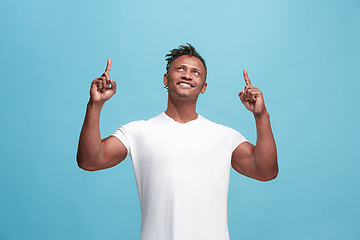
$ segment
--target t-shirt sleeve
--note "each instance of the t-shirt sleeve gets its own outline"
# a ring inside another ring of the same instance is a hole
[[[114,136],[120,140],[126,148],[127,150],[127,158],[130,154],[130,146],[128,134],[125,126],[121,126],[111,135]]]
[[[232,136],[233,134],[232,143],[232,150],[233,152],[236,148],[238,146],[242,143],[246,141],[248,141],[244,136],[237,131],[233,129],[232,129],[233,131]]]

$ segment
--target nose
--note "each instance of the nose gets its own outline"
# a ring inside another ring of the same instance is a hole
[[[184,71],[182,77],[183,79],[188,80],[192,80],[191,72],[189,71]]]

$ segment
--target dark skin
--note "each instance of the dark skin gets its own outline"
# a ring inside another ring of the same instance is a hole
[[[125,159],[127,152],[126,148],[116,137],[112,136],[105,138],[101,140],[99,126],[100,113],[104,103],[112,97],[116,92],[116,82],[110,79],[109,75],[111,67],[111,62],[109,58],[105,71],[100,78],[93,80],[90,91],[90,99],[88,105],[83,127],[80,136],[78,150],[77,161],[80,168],[90,171],[94,171],[112,167],[118,164]],[[246,176],[262,181],[268,181],[273,179],[277,176],[278,170],[276,147],[270,124],[270,118],[265,106],[262,92],[257,88],[252,86],[246,70],[244,69],[243,73],[245,82],[245,89],[239,93],[240,100],[246,108],[253,113],[255,119],[257,132],[257,141],[255,146],[248,142],[241,143],[233,152],[231,163],[234,170]],[[168,86],[168,106],[165,113],[176,121],[183,123],[196,119],[198,115],[196,112],[196,105],[199,94],[205,93],[207,85],[206,80],[206,70],[200,60],[192,56],[185,55],[175,59],[171,64],[169,70],[164,76],[164,84]]]
[[[276,146],[270,123],[270,117],[266,109],[262,92],[257,88],[252,86],[246,70],[244,68],[243,73],[245,84],[244,90],[239,93],[240,100],[249,111],[253,113],[256,123],[257,137],[256,146],[255,146],[248,142],[244,142],[237,147],[233,153],[232,158],[232,166],[234,170],[246,176],[262,181],[268,181],[276,178],[278,171],[277,155]]]
[[[101,140],[100,129],[99,130],[100,113],[104,103],[112,97],[116,92],[117,85],[116,82],[110,79],[111,60],[109,58],[107,64],[105,71],[102,76],[93,80],[90,89],[90,98],[88,103],[84,123],[81,132],[79,140],[77,158],[77,162],[80,168],[90,171],[94,171],[109,168],[115,166],[125,159],[127,151],[124,145],[116,138],[112,136]]]

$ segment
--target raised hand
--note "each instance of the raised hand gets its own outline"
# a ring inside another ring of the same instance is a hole
[[[100,77],[93,80],[91,85],[90,92],[90,98],[92,102],[97,103],[103,103],[111,98],[116,92],[116,82],[111,79],[110,79],[109,75],[111,67],[111,61],[112,60],[108,59],[106,68],[104,73]]]
[[[261,115],[262,113],[266,113],[266,110],[265,106],[262,92],[257,88],[252,86],[246,70],[245,68],[243,71],[244,78],[246,85],[243,91],[240,92],[239,95],[241,101],[247,109],[257,115]]]

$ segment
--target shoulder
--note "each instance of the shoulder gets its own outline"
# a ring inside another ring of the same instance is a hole
[[[132,121],[126,124],[121,126],[121,128],[128,129],[128,130],[135,129],[140,129],[144,127],[150,126],[151,125],[156,124],[161,121],[161,114],[146,120],[138,120]]]
[[[201,117],[202,119],[203,125],[206,126],[207,126],[215,130],[218,130],[224,132],[233,133],[238,132],[238,131],[232,128],[219,123],[214,122],[207,119],[203,117]]]

